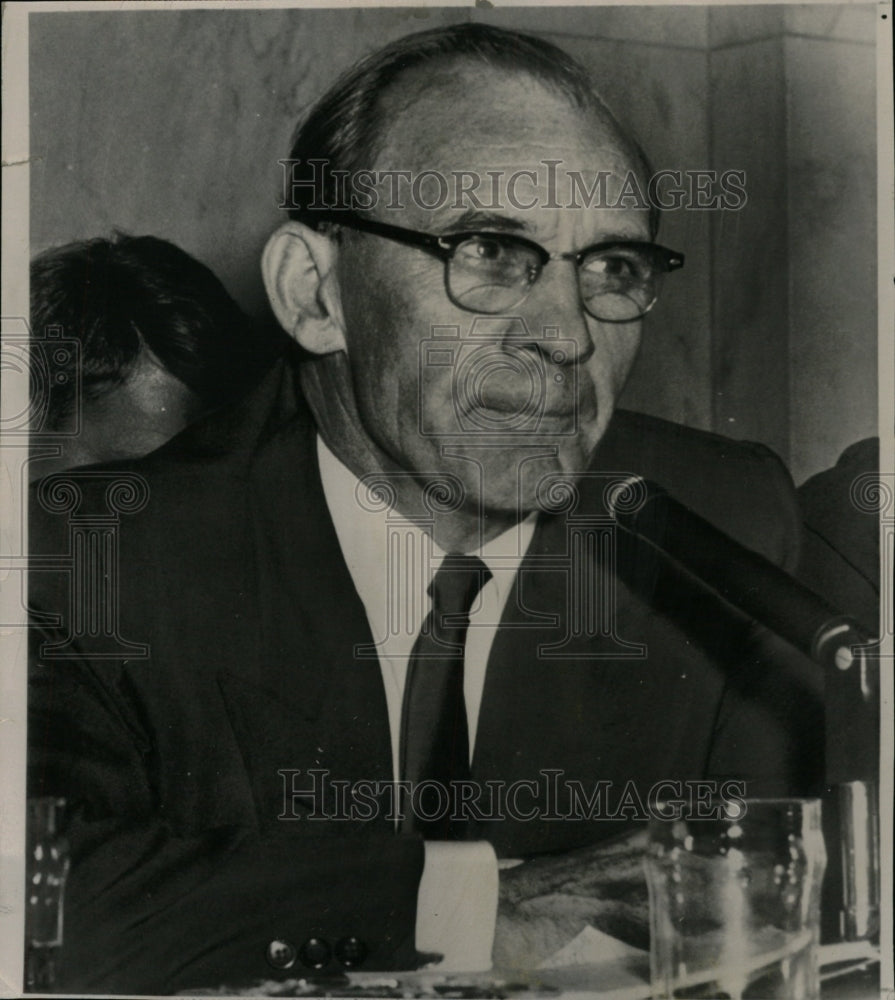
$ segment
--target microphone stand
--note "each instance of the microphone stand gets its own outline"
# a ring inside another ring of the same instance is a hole
[[[843,888],[840,930],[843,941],[878,941],[880,926],[879,800],[880,685],[878,648],[858,622],[831,607],[823,599],[766,558],[746,548],[668,495],[662,488],[634,476],[618,489],[608,505],[620,529],[647,543],[700,580],[725,601],[781,637],[821,666],[824,675],[825,767],[827,783],[838,787]],[[644,501],[630,503],[632,494]]]

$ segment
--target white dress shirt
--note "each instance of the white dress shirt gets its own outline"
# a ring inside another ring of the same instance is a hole
[[[432,604],[427,590],[445,555],[426,531],[371,495],[358,478],[337,459],[318,436],[317,454],[325,499],[343,555],[366,614],[377,649],[387,703],[391,740],[393,778],[398,781],[402,703],[407,669],[414,644]],[[488,969],[496,917],[498,874],[494,850],[485,842],[426,842],[425,866],[418,897],[416,948],[445,955],[439,968],[472,971]],[[464,659],[464,691],[472,756],[474,749],[488,656],[516,573],[533,536],[536,517],[532,515],[487,543],[476,553],[491,571],[491,579],[483,586],[470,612]]]

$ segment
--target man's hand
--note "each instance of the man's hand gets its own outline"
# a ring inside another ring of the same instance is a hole
[[[501,873],[498,919],[493,952],[494,966],[499,969],[535,968],[589,925],[638,947],[648,948],[648,903],[643,861],[646,844],[646,830],[640,829],[601,844],[558,855],[538,857]]]

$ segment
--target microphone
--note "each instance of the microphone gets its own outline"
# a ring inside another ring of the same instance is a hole
[[[729,603],[822,665],[824,682],[824,768],[828,785],[839,785],[838,812],[841,840],[840,936],[847,940],[871,939],[879,933],[879,847],[878,804],[880,707],[879,700],[879,667],[865,632],[851,617],[844,615],[766,558],[745,547],[670,496],[663,488],[635,475],[609,492],[606,503],[620,530],[689,571]]]
[[[824,667],[847,671],[856,659],[853,647],[867,644],[869,639],[855,619],[841,613],[765,557],[747,548],[670,496],[662,487],[638,476],[633,476],[612,490],[607,500],[609,511],[619,526],[669,556],[714,590],[729,603],[774,632]]]

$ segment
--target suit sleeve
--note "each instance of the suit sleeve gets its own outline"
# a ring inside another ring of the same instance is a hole
[[[196,987],[245,986],[255,981],[337,973],[355,965],[365,969],[416,967],[422,960],[413,947],[417,891],[423,865],[423,842],[382,832],[346,830],[344,837],[296,836],[289,828],[265,834],[248,824],[212,828],[184,835],[173,829],[160,809],[149,766],[150,743],[141,733],[138,713],[97,676],[102,667],[71,661],[48,665],[32,660],[29,707],[29,796],[57,795],[66,798],[68,821],[64,834],[69,841],[72,865],[65,896],[63,944],[57,987],[72,993],[168,993]]]

